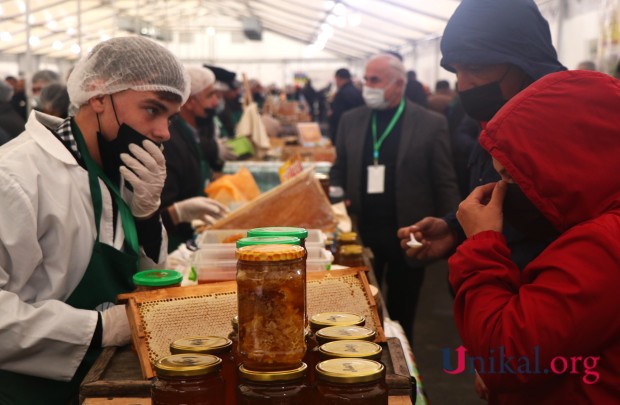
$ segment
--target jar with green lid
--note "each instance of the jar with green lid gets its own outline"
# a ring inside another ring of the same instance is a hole
[[[239,361],[248,369],[256,371],[272,371],[287,370],[299,367],[306,351],[305,337],[306,303],[306,272],[304,256],[305,250],[301,246],[291,245],[255,245],[238,248],[236,252],[237,258],[237,287],[239,334]]]
[[[215,336],[195,336],[176,340],[170,344],[170,352],[174,354],[189,353],[214,355],[222,360],[222,377],[224,378],[226,397],[225,405],[236,405],[236,387],[238,382],[237,373],[237,366],[233,358],[232,347],[233,342],[227,338]]]
[[[385,367],[380,363],[372,360],[348,358],[340,358],[322,361],[316,367],[316,374],[317,380],[314,405],[338,405],[342,404],[369,405],[388,405],[388,392],[385,380]]]
[[[151,385],[151,397],[153,405],[221,405],[225,403],[225,394],[224,381],[220,372],[222,360],[215,356],[202,354],[177,354],[161,358],[154,365],[156,376]]]
[[[317,342],[320,344],[324,344],[332,341],[343,340],[355,340],[374,341],[376,334],[373,330],[365,327],[357,326],[334,326],[332,327],[327,327],[319,330],[316,334]]]
[[[353,267],[360,267],[365,265],[363,257],[363,247],[358,244],[352,244],[340,246],[339,251],[337,256],[338,260],[337,264],[344,266]]]
[[[302,363],[299,367],[292,369],[273,372],[262,372],[249,370],[242,365],[239,369],[240,382],[237,393],[238,401],[238,405],[269,405],[273,404],[284,405],[312,404],[311,398],[312,392],[309,386],[305,382],[305,375],[307,368],[306,364]]]
[[[353,358],[374,360],[379,361],[382,353],[382,347],[376,343],[362,340],[339,340],[322,344],[318,349],[322,361],[323,360],[338,358]]]
[[[250,229],[247,234],[248,237],[266,237],[281,236],[296,237],[300,239],[300,246],[305,247],[305,241],[308,236],[308,232],[305,228],[295,227],[265,227],[259,228]]]
[[[145,291],[163,288],[180,286],[183,278],[182,274],[174,270],[161,270],[156,269],[150,270],[141,271],[133,275],[133,282],[136,287],[135,291]]]
[[[271,245],[275,244],[294,245],[300,245],[300,239],[296,237],[286,236],[259,236],[257,237],[247,237],[239,239],[236,243],[236,247],[239,248],[247,246],[260,245]]]

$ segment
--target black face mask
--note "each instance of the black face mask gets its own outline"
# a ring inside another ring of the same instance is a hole
[[[472,88],[458,93],[464,110],[471,117],[479,121],[488,122],[508,100],[503,96],[500,84],[504,79],[510,70],[510,65],[499,80],[484,85]]]
[[[101,128],[98,114],[97,116],[99,127],[97,134],[97,140],[105,174],[112,180],[118,183],[120,179],[120,174],[119,169],[124,164],[119,156],[123,153],[131,154],[128,146],[133,143],[142,148],[142,142],[150,139],[128,125],[119,123],[116,113],[112,96],[111,97],[113,109],[119,127],[116,138],[110,141],[106,140],[101,133]],[[129,184],[126,185],[130,188]]]
[[[195,119],[197,129],[198,128],[207,127],[211,125],[213,121],[213,117],[215,116],[215,110],[213,109],[204,109],[205,117],[196,117],[196,121]]]
[[[549,221],[527,197],[517,184],[508,183],[505,198],[503,204],[503,216],[506,221],[516,229],[534,240],[539,240],[546,241],[557,238],[560,234]]]

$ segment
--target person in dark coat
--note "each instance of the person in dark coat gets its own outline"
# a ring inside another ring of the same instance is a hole
[[[350,71],[344,67],[336,71],[335,76],[335,82],[337,87],[337,91],[332,102],[331,109],[331,115],[329,119],[329,124],[330,138],[333,144],[336,145],[336,137],[340,120],[343,113],[356,107],[364,105],[364,100],[360,90],[356,88],[352,82],[352,77]]]
[[[427,95],[425,90],[423,86],[417,79],[416,72],[411,70],[407,72],[407,85],[405,91],[405,96],[411,101],[426,108],[428,107]]]
[[[25,123],[21,116],[16,112],[11,104],[11,100],[14,92],[13,87],[4,81],[0,80],[0,127],[12,138],[17,137],[25,128]]]

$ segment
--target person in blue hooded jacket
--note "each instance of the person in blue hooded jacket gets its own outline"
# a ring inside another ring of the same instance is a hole
[[[467,115],[480,122],[481,129],[508,100],[537,80],[548,74],[566,69],[558,60],[551,38],[549,27],[533,0],[463,0],[447,23],[441,42],[442,59],[441,66],[457,75],[458,91],[460,101]],[[410,226],[399,229],[398,234],[408,255],[423,260],[431,260],[448,257],[465,238],[464,234],[453,212],[443,218],[427,217]],[[513,261],[522,269],[544,249],[551,240],[543,235],[537,240],[526,237],[508,224],[504,224],[504,232],[511,250]],[[478,186],[500,180],[499,175],[494,171],[490,155],[475,141],[469,159],[470,191]],[[424,244],[419,248],[410,248],[406,245],[411,233]],[[456,136],[468,137],[465,127]]]

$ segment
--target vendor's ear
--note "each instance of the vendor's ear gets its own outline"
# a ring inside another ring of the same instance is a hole
[[[105,104],[104,100],[105,98],[104,94],[99,96],[93,97],[88,100],[88,102],[92,110],[96,113],[103,113],[105,109]]]

